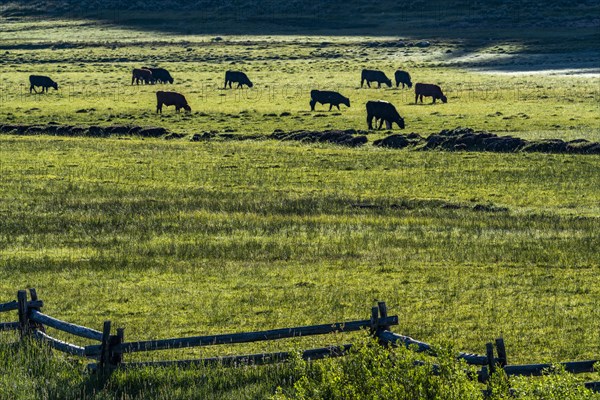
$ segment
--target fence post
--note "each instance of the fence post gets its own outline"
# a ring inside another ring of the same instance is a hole
[[[104,321],[103,328],[102,340],[101,345],[101,352],[100,356],[99,365],[102,374],[107,375],[110,373],[110,359],[111,337],[110,333],[111,329],[111,321]]]
[[[373,306],[371,312],[371,322],[370,320],[371,326],[371,333],[372,335],[376,335],[378,333],[379,329],[379,308],[375,306]]]
[[[379,303],[378,301],[379,314],[381,318],[387,318],[388,316],[387,307],[385,302],[381,301]],[[385,330],[389,331],[390,330],[390,326],[389,325],[385,325],[380,327],[381,330]]]
[[[20,334],[21,338],[25,337],[29,332],[28,308],[27,307],[27,292],[24,290],[19,290],[17,294],[18,306],[19,324],[20,330]]]
[[[492,374],[495,372],[494,348],[492,343],[487,343],[486,346],[486,354],[488,363],[489,373]]]
[[[30,321],[31,327],[44,333],[45,333],[45,329],[43,325],[41,323],[33,322],[35,321]],[[35,288],[30,288],[29,291],[31,301],[37,301],[39,300],[37,294],[37,293]],[[31,309],[34,309],[32,310],[40,311],[40,307],[36,307]]]
[[[117,328],[117,334],[111,337],[111,349],[118,345],[124,342],[124,328]],[[123,360],[123,353],[119,352],[115,352],[111,350],[110,355],[110,360],[111,368],[117,367]]]
[[[496,344],[496,347],[498,355],[498,361],[501,367],[505,367],[508,363],[507,362],[507,357],[505,345],[503,338],[499,338],[495,340]]]

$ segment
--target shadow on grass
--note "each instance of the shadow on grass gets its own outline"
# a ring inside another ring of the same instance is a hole
[[[123,0],[107,0],[100,8],[93,2],[65,0],[45,0],[39,1],[21,0],[0,8],[0,15],[13,20],[25,18],[43,20],[50,18],[79,20],[84,19],[103,24],[163,34],[166,40],[173,35],[213,35],[216,42],[220,35],[247,35],[358,36],[379,37],[375,40],[428,40],[454,44],[464,50],[449,54],[444,59],[448,64],[492,71],[519,72],[554,70],[585,70],[589,72],[600,72],[600,50],[597,45],[600,40],[600,3],[594,0],[554,1],[529,0],[518,2],[495,1],[479,2],[457,0],[450,7],[447,2],[439,0],[402,2],[382,0],[376,4],[361,0],[334,0],[311,3],[295,1],[286,2],[239,0],[216,1],[202,0],[186,2],[166,0],[158,5],[152,2],[134,6]],[[501,53],[488,57],[479,57],[480,53],[499,45],[518,44],[519,50],[512,54]]]

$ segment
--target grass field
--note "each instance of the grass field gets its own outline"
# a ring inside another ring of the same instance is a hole
[[[600,159],[596,156],[386,150],[368,144],[360,148],[256,140],[195,142],[132,137],[104,138],[2,135],[0,141],[0,302],[12,300],[19,288],[36,287],[49,315],[98,329],[106,318],[125,330],[129,340],[235,332],[367,318],[375,300],[385,300],[391,313],[401,316],[397,331],[428,342],[449,343],[459,350],[482,353],[486,342],[503,335],[512,363],[594,359],[600,354],[599,298]],[[219,42],[208,36],[130,29],[84,21],[4,21],[0,37],[1,60],[0,124],[136,125],[165,127],[186,134],[214,131],[243,135],[302,129],[366,129],[364,102],[380,98],[394,103],[406,121],[406,131],[423,135],[458,126],[523,137],[600,140],[600,79],[586,69],[556,73],[527,70],[528,49],[514,40],[471,48],[459,39],[432,39],[430,48],[387,46],[399,37],[337,36],[226,36]],[[74,363],[59,358],[47,362],[48,375],[21,370],[11,351],[0,346],[0,365],[9,371],[0,388],[14,398],[127,398],[265,398],[281,385],[288,391],[300,372],[294,366],[207,371],[147,370],[117,375],[105,386],[99,386]],[[413,90],[360,88],[360,69],[381,68],[391,78],[398,67],[410,71],[414,81],[440,84],[448,96],[448,104],[414,105]],[[335,337],[182,352],[154,353],[137,359],[207,356],[311,347],[350,339]],[[350,109],[310,112],[309,91],[314,88],[338,90],[352,100]],[[174,85],[131,86],[131,68],[152,64],[168,68],[176,80]],[[193,112],[177,114],[171,107],[156,116],[154,91],[166,88],[185,93]],[[222,90],[225,69],[244,69],[256,84],[252,89]],[[29,94],[27,76],[34,73],[52,76],[61,87],[46,94]],[[27,366],[44,357],[21,350],[18,356]],[[369,142],[386,134],[371,131]],[[414,44],[422,38],[401,38]]]

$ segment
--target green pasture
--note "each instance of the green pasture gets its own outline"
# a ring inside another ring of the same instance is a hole
[[[456,350],[483,353],[485,343],[504,336],[511,364],[591,359],[600,357],[600,257],[600,158],[590,155],[511,154],[394,150],[373,147],[372,141],[390,133],[370,132],[368,144],[357,149],[266,140],[196,142],[129,137],[98,138],[0,135],[0,302],[14,300],[17,290],[34,286],[45,303],[44,313],[99,330],[104,319],[126,329],[126,340],[228,333],[369,318],[371,305],[382,299],[401,322],[392,330],[427,342],[451,344]],[[526,55],[525,49],[511,41],[475,51],[458,40],[432,40],[431,47],[373,47],[400,38],[349,36],[224,36],[224,40],[111,27],[88,22],[56,21],[37,23],[7,22],[0,34],[0,124],[136,125],[162,126],[179,133],[225,132],[243,135],[295,130],[366,129],[364,103],[374,98],[393,102],[407,123],[404,133],[428,134],[459,126],[522,137],[600,140],[600,94],[597,75],[479,71],[461,56],[508,57],[508,66]],[[0,367],[22,380],[1,377],[0,389],[16,398],[81,397],[82,390],[91,398],[266,398],[280,385],[288,394],[306,366],[299,365],[233,370],[146,370],[117,375],[103,388],[81,372],[81,363],[59,357],[48,361],[46,373],[32,374],[12,359],[17,355],[24,365],[45,356],[26,349],[15,352],[0,345]],[[300,349],[361,339],[359,334],[137,355],[126,360],[170,359]],[[360,88],[360,69],[379,68],[391,78],[398,67],[410,71],[414,82],[438,83],[448,96],[448,104],[415,104],[412,89]],[[351,108],[309,111],[310,89],[335,89],[351,99]],[[175,85],[131,85],[131,69],[143,66],[165,66],[175,78]],[[188,115],[166,107],[161,116],[155,113],[157,89],[183,92],[193,109]],[[252,89],[222,90],[226,69],[245,70],[256,85]],[[33,73],[52,76],[61,87],[46,94],[29,94],[27,76]],[[88,344],[52,331],[51,335],[83,345]],[[297,390],[322,390],[305,385]]]
[[[495,59],[505,67],[527,58],[524,47],[512,41],[477,49],[462,46],[459,40],[435,40],[430,47],[372,47],[379,44],[396,43],[402,38],[266,36],[232,36],[216,42],[209,36],[184,36],[135,31],[65,23],[48,29],[39,28],[46,36],[45,40],[20,38],[18,27],[0,34],[0,41],[7,49],[0,62],[2,81],[0,119],[9,123],[41,124],[51,122],[64,124],[105,125],[129,123],[152,126],[165,126],[174,131],[189,134],[213,130],[241,134],[270,133],[275,129],[366,129],[365,104],[367,100],[381,99],[393,102],[406,122],[406,132],[416,132],[424,136],[442,129],[465,126],[528,138],[550,138],[599,140],[599,89],[596,76],[587,75],[507,74],[474,72],[473,56]],[[413,82],[437,83],[448,96],[448,103],[431,105],[431,98],[416,106],[413,89],[381,88],[360,88],[360,72],[363,67],[383,70],[393,81],[393,72],[399,68],[411,72]],[[131,85],[131,69],[144,66],[161,66],[168,69],[176,80],[174,85]],[[336,90],[350,98],[351,107],[329,112],[327,107],[318,105],[315,112],[310,112],[309,102],[311,89]],[[189,115],[177,115],[172,108],[156,116],[156,90],[175,90],[185,95],[193,110]],[[244,70],[255,84],[252,89],[223,90],[224,74],[227,69]],[[29,94],[29,74],[46,74],[59,83],[59,90],[42,95]],[[68,30],[76,28],[80,33],[73,39]],[[407,44],[416,43],[419,39],[402,39]]]
[[[11,299],[16,287],[35,286],[47,302],[46,312],[86,324],[97,324],[107,317],[128,328],[128,337],[167,337],[202,332],[233,331],[363,318],[375,299],[385,300],[401,317],[400,331],[433,340],[451,337],[464,350],[480,351],[485,341],[503,334],[515,360],[557,359],[590,357],[598,352],[596,319],[598,222],[598,161],[595,157],[573,156],[426,153],[369,149],[350,150],[327,146],[285,145],[270,142],[206,143],[36,137],[3,137],[2,142],[2,291]]]

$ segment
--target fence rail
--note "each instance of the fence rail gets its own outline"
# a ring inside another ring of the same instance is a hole
[[[161,361],[145,362],[133,362],[120,364],[118,368],[129,369],[143,367],[168,367],[172,366],[181,367],[220,365],[227,366],[250,365],[265,365],[283,362],[293,357],[295,353],[291,352],[276,352],[272,353],[265,353],[235,356],[227,356],[207,358],[192,360]],[[300,355],[304,360],[316,360],[331,357],[340,357],[346,355],[351,348],[352,344],[304,350]],[[88,368],[95,371],[98,367],[98,364],[89,364]]]
[[[46,343],[55,349],[68,354],[75,355],[82,357],[86,357],[85,356],[84,348],[82,347],[71,344],[52,337],[38,330],[34,331],[34,337],[35,337]]]
[[[121,353],[126,353],[195,347],[228,344],[235,344],[262,341],[268,341],[289,338],[307,336],[328,334],[336,332],[347,332],[356,331],[371,327],[371,320],[362,320],[339,323],[308,326],[244,333],[240,333],[206,336],[201,336],[182,338],[178,338],[144,341],[125,343],[115,346],[114,351]],[[98,355],[101,351],[101,346],[86,346],[86,355]],[[398,325],[398,317],[393,317],[388,317],[380,321],[388,325]]]
[[[208,366],[216,364],[226,366],[249,365],[261,365],[283,362],[296,355],[292,352],[278,352],[182,360],[143,362],[123,362],[123,355],[129,353],[217,345],[267,341],[308,336],[350,332],[369,329],[382,345],[403,346],[418,352],[425,352],[435,357],[435,352],[430,344],[391,331],[389,327],[400,324],[397,316],[388,316],[387,307],[384,302],[379,302],[377,306],[372,308],[370,319],[251,332],[127,342],[124,341],[124,328],[118,328],[115,335],[111,334],[111,322],[105,320],[102,331],[60,320],[45,314],[40,311],[44,303],[38,299],[35,289],[29,289],[31,300],[27,301],[27,291],[21,289],[17,294],[17,300],[0,304],[0,313],[18,310],[18,322],[0,322],[0,331],[18,330],[22,337],[30,336],[63,353],[98,360],[87,365],[91,371],[100,371],[106,374],[117,368],[136,368],[148,366],[166,367],[171,366],[184,367],[198,365]],[[500,338],[495,341],[496,356],[494,356],[494,344],[487,342],[485,355],[461,352],[456,355],[468,364],[482,367],[476,374],[480,382],[487,382],[496,369],[503,369],[508,376],[539,376],[557,366],[562,367],[565,371],[576,374],[594,372],[594,366],[599,360],[574,361],[550,364],[508,365],[504,340]],[[352,347],[352,343],[339,346],[333,346],[304,350],[299,355],[306,360],[315,360],[328,357],[340,357],[346,355]],[[45,333],[45,326],[76,336],[100,342],[82,347],[55,338]],[[600,382],[588,382],[584,385],[589,389],[600,392]]]
[[[102,332],[82,326],[62,321],[44,314],[36,310],[32,310],[29,315],[29,318],[33,321],[45,325],[49,327],[69,333],[73,335],[93,340],[100,341],[102,340]]]

